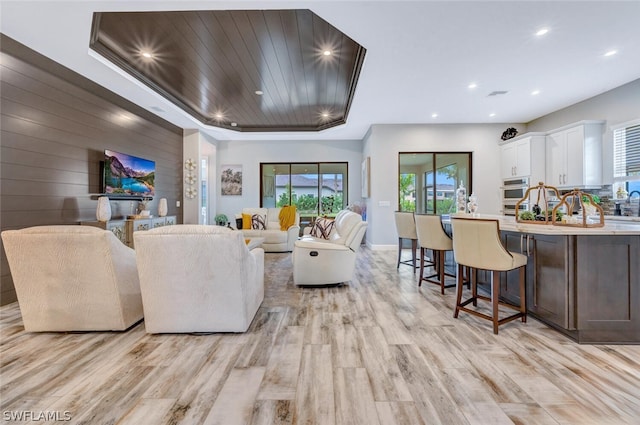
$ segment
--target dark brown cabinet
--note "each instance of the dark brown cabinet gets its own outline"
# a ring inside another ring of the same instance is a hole
[[[527,310],[538,318],[567,330],[575,330],[575,316],[573,312],[573,302],[575,290],[573,277],[574,263],[573,259],[574,255],[573,236],[541,235],[526,235],[525,245],[529,260],[527,266]]]
[[[526,303],[528,312],[547,323],[569,330],[575,329],[575,319],[572,313],[573,299],[573,254],[572,237],[564,236],[532,234],[502,231],[501,236],[505,247],[510,251],[524,254],[528,257],[526,281]],[[501,274],[501,297],[511,303],[519,304],[519,272],[515,270]]]
[[[577,312],[577,326],[579,330],[579,341],[600,342],[640,342],[640,236],[626,235],[614,235],[612,236],[576,236],[576,250]]]

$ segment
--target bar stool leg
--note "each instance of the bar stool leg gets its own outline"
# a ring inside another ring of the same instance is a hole
[[[458,318],[460,305],[462,300],[462,294],[464,281],[463,274],[464,270],[464,266],[458,265],[457,275],[456,294],[456,305],[454,313],[454,318]]]
[[[418,242],[417,239],[412,239],[412,262],[413,272],[415,275],[416,271],[416,260],[417,242]]]
[[[424,274],[424,267],[425,259],[424,261],[425,251],[426,251],[424,247],[420,247],[420,260],[419,258],[420,264],[420,270],[418,280],[418,286],[421,286]]]
[[[438,266],[438,277],[440,282],[441,290],[441,294],[444,295],[445,293],[445,252],[443,251],[436,251],[436,254],[438,258],[437,262]]]
[[[499,294],[499,290],[500,276],[498,271],[492,271],[491,284],[491,295],[492,311],[493,333],[498,335],[499,317],[498,302]]]
[[[526,302],[525,279],[525,266],[520,267],[520,274],[519,278],[520,278],[519,284],[520,300],[520,311],[523,315],[521,319],[522,323],[526,323],[526,306],[527,306]]]
[[[398,238],[398,253],[397,268],[399,268],[400,263],[401,259],[402,249],[402,244],[403,240],[402,238]]]
[[[472,305],[477,308],[477,269],[469,268],[468,269],[468,278],[467,282],[469,282],[469,288],[471,289],[472,295],[472,300],[473,298]]]

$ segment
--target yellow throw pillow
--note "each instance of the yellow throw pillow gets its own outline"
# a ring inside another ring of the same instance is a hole
[[[243,212],[242,217],[242,229],[251,229],[252,227],[252,216],[249,214],[244,214]]]

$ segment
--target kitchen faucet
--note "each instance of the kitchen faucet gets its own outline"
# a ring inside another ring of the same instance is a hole
[[[630,192],[628,196],[627,203],[629,203],[630,205],[632,195],[634,194],[638,194],[640,198],[640,191],[636,190],[635,190],[631,192]],[[640,206],[639,204],[638,213],[639,218],[640,216]]]

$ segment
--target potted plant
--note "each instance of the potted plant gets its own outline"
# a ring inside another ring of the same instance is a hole
[[[228,221],[228,219],[226,215],[224,214],[217,214],[214,219],[216,224],[222,226],[223,226],[227,225]]]
[[[583,207],[585,211],[585,215],[589,216],[594,215],[597,213],[597,209],[594,205],[590,204],[592,199],[593,203],[597,204],[600,204],[600,199],[598,195],[591,195],[591,199],[587,196],[583,194],[582,199],[582,201]]]

